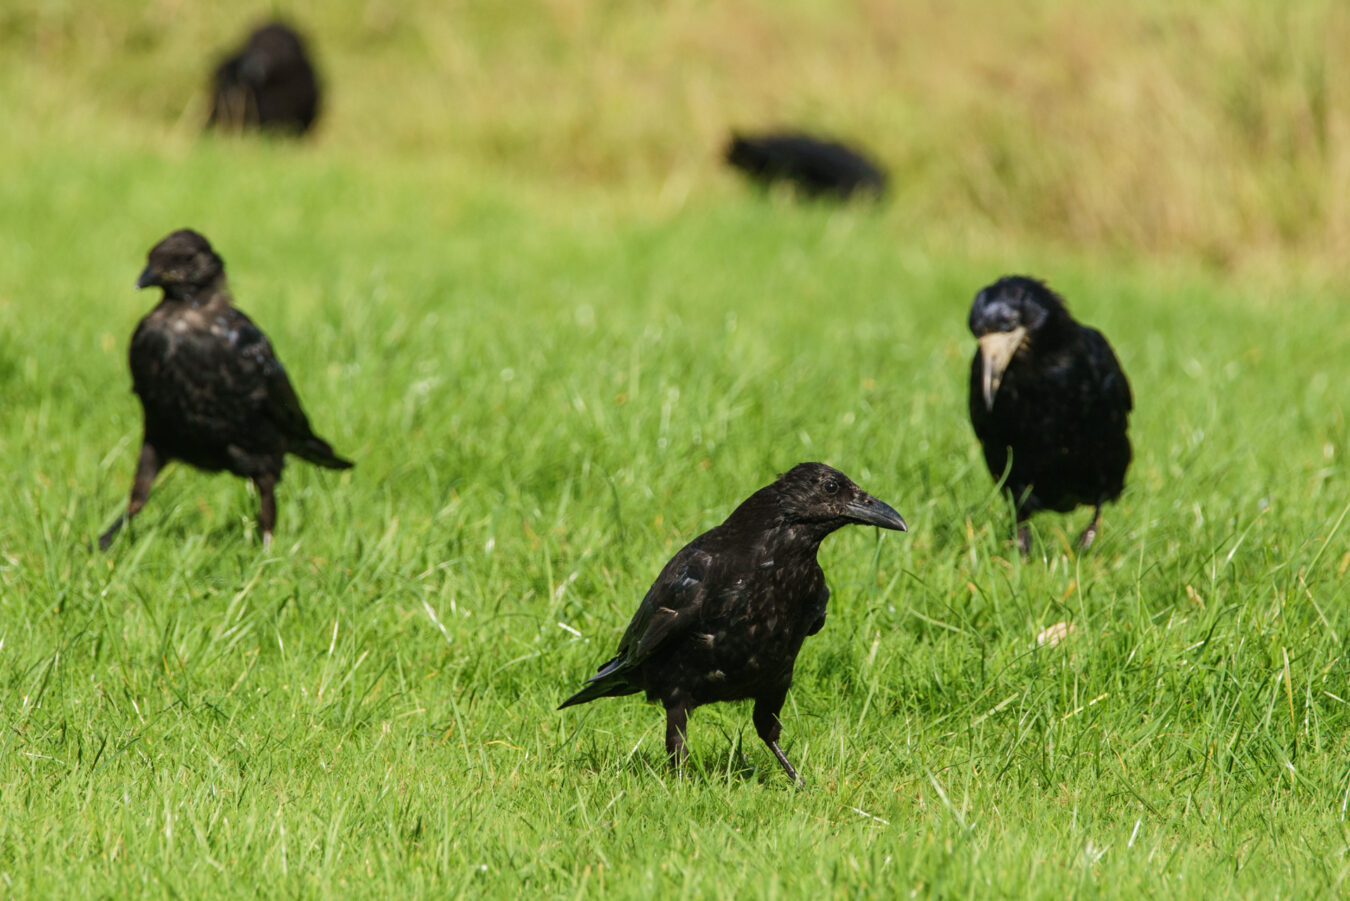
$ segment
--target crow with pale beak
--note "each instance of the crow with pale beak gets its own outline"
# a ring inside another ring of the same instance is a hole
[[[1093,517],[1079,537],[1079,547],[1086,549],[1095,538],[1103,503],[1119,498],[1131,456],[1126,423],[1133,404],[1130,388],[1116,356],[1101,333],[1072,319],[1062,298],[1037,279],[1012,275],[987,286],[975,296],[968,323],[979,344],[971,365],[969,407],[971,421],[989,469],[1016,505],[1018,547],[1024,555],[1030,551],[1030,533],[1025,521],[1038,510],[1068,512],[1080,505],[1093,505]]]
[[[802,781],[777,742],[782,729],[779,719],[802,642],[823,628],[829,592],[816,552],[827,535],[848,524],[873,525],[883,529],[907,531],[906,523],[895,510],[863,491],[841,472],[821,463],[801,463],[749,497],[722,524],[695,538],[669,561],[647,593],[619,643],[618,650],[579,691],[561,704],[559,709],[601,698],[645,692],[647,700],[662,703],[666,712],[666,748],[672,764],[681,765],[686,757],[685,738],[688,711],[716,701],[754,699],[753,722],[758,734],[794,783]]]

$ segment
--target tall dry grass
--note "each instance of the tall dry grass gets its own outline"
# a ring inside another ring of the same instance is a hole
[[[663,198],[730,189],[715,160],[728,130],[791,123],[855,139],[889,164],[895,176],[894,213],[940,231],[982,230],[1079,246],[1187,254],[1227,266],[1255,257],[1299,257],[1336,265],[1350,253],[1350,99],[1345,49],[1350,46],[1350,7],[1338,0],[1221,0],[1204,4],[1028,2],[1015,8],[990,0],[831,3],[809,0],[673,0],[657,4],[543,0],[524,2],[304,0],[286,8],[313,36],[331,92],[319,142],[324,150],[350,149],[378,161],[432,155],[525,178],[663,190]],[[75,137],[135,132],[135,140],[188,144],[205,108],[201,86],[218,53],[252,22],[279,9],[276,3],[216,4],[11,0],[0,13],[0,95],[21,132],[63,131]]]

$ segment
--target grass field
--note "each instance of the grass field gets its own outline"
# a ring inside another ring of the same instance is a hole
[[[886,35],[941,61],[944,42],[966,34],[992,72],[1019,59],[968,1],[946,17],[925,6],[844,62],[792,70],[765,46],[839,48],[887,18],[885,4],[791,4],[776,25],[760,3],[607,6],[474,4],[300,5],[334,34],[325,62],[337,95],[318,140],[301,147],[195,137],[201,55],[150,27],[157,17],[194,40],[236,18],[228,9],[107,4],[86,17],[72,4],[22,0],[0,15],[0,92],[12,113],[0,136],[0,451],[11,472],[0,511],[0,894],[37,896],[944,897],[1338,897],[1350,875],[1350,590],[1350,383],[1346,195],[1346,96],[1303,88],[1338,83],[1328,45],[1348,24],[1332,4],[1221,4],[1191,60],[1180,14],[1045,3],[1016,27],[1043,35],[1087,34],[1066,61],[1104,60],[1109,84],[1143,84],[1138,94],[1058,92],[1051,62],[1010,85],[1010,118],[970,120],[1007,138],[1004,176],[941,148],[970,145],[959,118],[992,105],[969,82],[899,66],[897,98],[870,107],[865,92],[887,79]],[[806,644],[784,715],[785,749],[809,784],[795,791],[756,737],[745,705],[707,706],[690,717],[691,769],[679,778],[665,768],[660,710],[630,698],[553,711],[611,651],[646,587],[672,552],[794,462],[830,461],[907,517],[908,535],[845,529],[821,551],[833,592],[829,625]],[[318,430],[358,466],[344,474],[293,464],[281,486],[277,542],[265,553],[253,528],[256,500],[242,481],[170,468],[134,527],[107,555],[87,547],[125,502],[141,427],[124,355],[131,328],[156,299],[131,287],[153,242],[183,224],[205,232],[225,258],[239,304],[269,332]],[[982,284],[1014,270],[1044,275],[1113,343],[1135,387],[1134,467],[1090,554],[1068,547],[1087,515],[1037,517],[1033,557],[1022,562],[965,417],[969,299]],[[900,175],[897,196],[882,208],[822,208],[749,193],[713,166],[722,99],[740,116],[757,100],[774,114],[869,134]],[[1226,83],[1203,64],[1265,46],[1273,18],[1296,52],[1269,64],[1253,104],[1272,142],[1226,143]],[[1186,138],[1133,146],[1092,110],[1112,96],[1155,97],[1151,115],[1204,109]],[[1062,141],[1073,120],[1101,126],[1046,154],[1007,131],[1021,102],[1042,110]],[[923,89],[954,101],[902,151],[910,95]],[[1322,147],[1276,140],[1302,107],[1321,110]],[[1157,37],[1163,73],[1116,31]],[[1074,628],[1061,644],[1037,646],[1037,634],[1059,622]],[[674,67],[663,78],[638,78],[648,57]],[[400,105],[381,101],[401,73],[409,80]],[[551,73],[583,88],[541,95]],[[732,47],[726,27],[769,38]],[[1147,147],[1178,150],[1151,172]],[[1087,160],[1086,178],[1043,192]]]

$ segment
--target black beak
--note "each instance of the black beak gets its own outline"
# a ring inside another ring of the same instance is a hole
[[[151,267],[147,266],[142,272],[138,278],[135,285],[136,289],[143,289],[150,286],[160,285],[160,283],[157,277],[152,271]]]
[[[901,515],[888,505],[871,496],[865,496],[863,500],[853,502],[847,505],[846,509],[850,517],[857,523],[874,525],[881,528],[906,532],[908,527]]]

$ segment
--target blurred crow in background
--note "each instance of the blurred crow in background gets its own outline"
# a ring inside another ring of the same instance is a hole
[[[139,396],[144,412],[144,435],[127,511],[100,537],[100,548],[106,550],[120,527],[144,507],[153,481],[163,465],[176,458],[206,471],[226,471],[253,480],[260,494],[259,526],[265,548],[270,544],[276,516],[274,489],[281,477],[286,452],[331,469],[347,469],[354,464],[337,456],[327,442],[315,435],[282,366],[266,337],[244,313],[234,308],[226,283],[223,262],[203,236],[191,230],[178,230],[166,237],[149,252],[148,264],[136,282],[138,288],[157,286],[164,290],[160,303],[140,321],[132,337],[129,355],[135,393]]]
[[[620,642],[617,655],[603,665],[582,690],[561,703],[560,709],[599,698],[645,692],[648,700],[662,703],[666,711],[666,749],[676,766],[684,761],[687,713],[697,706],[718,701],[754,699],[753,722],[758,733],[792,780],[802,781],[776,742],[782,729],[778,718],[792,680],[794,664],[804,639],[823,628],[829,594],[816,554],[822,539],[850,522],[906,531],[906,523],[895,510],[864,492],[841,472],[819,463],[802,463],[743,502],[722,524],[694,539],[669,561],[647,593]]]
[[[299,135],[308,131],[316,118],[319,107],[319,90],[314,70],[308,58],[304,42],[298,33],[286,25],[273,22],[254,31],[243,49],[220,63],[214,75],[213,96],[208,126],[230,130],[260,129],[285,134]]]
[[[880,197],[886,190],[887,176],[880,166],[858,151],[841,144],[798,133],[772,133],[759,136],[747,136],[734,134],[724,153],[727,162],[764,187],[779,181],[790,183],[805,196],[844,199],[860,194]]]
[[[1030,535],[1024,520],[1040,509],[1069,512],[1081,504],[1093,505],[1093,517],[1079,538],[1080,548],[1089,548],[1095,536],[1103,503],[1119,498],[1132,451],[1126,432],[1133,399],[1126,377],[1108,342],[1099,332],[1072,319],[1062,299],[1039,280],[1014,275],[1001,279],[977,293],[969,315],[969,328],[980,343],[972,361],[969,394],[970,417],[990,471],[996,480],[1005,477],[1004,488],[1016,504],[1019,548],[1024,555],[1030,551]]]

